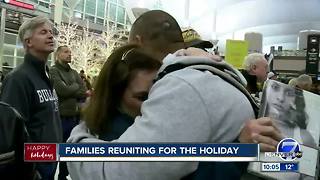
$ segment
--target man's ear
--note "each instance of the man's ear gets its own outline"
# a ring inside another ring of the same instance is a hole
[[[140,35],[136,35],[134,39],[134,40],[138,45],[142,45],[143,43],[143,39]]]
[[[254,64],[253,66],[252,64],[252,70],[256,70],[257,68],[258,67]]]
[[[25,44],[27,47],[31,47],[32,46],[31,41],[30,39],[25,39]]]
[[[250,66],[250,69],[249,74],[254,75],[256,75],[256,72],[257,66],[253,64],[253,65]]]

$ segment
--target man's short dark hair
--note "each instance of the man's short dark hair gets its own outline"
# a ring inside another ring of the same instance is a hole
[[[57,52],[59,52],[61,49],[66,47],[67,48],[69,47],[66,45],[61,45],[63,46],[59,46],[56,51]]]
[[[130,33],[129,38],[129,42],[134,42],[137,35],[141,36],[145,41],[162,42],[167,44],[170,43],[184,42],[182,36],[182,32],[179,25],[175,19],[169,14],[163,11],[159,10],[151,10],[141,15],[133,24]]]

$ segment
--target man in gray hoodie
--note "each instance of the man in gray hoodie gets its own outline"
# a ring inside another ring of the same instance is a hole
[[[274,127],[270,119],[266,118],[260,119],[258,123],[247,120],[254,119],[254,113],[250,103],[243,93],[233,86],[219,77],[209,72],[204,72],[189,68],[185,68],[171,73],[167,75],[155,83],[150,91],[148,99],[143,104],[141,110],[141,115],[136,118],[134,124],[118,139],[113,142],[183,142],[222,143],[233,142],[241,134],[239,138],[242,142],[260,142],[267,148],[273,149],[279,137],[279,133]],[[200,60],[212,60],[207,57],[191,57],[174,54],[177,50],[185,48],[179,25],[173,17],[163,11],[157,10],[147,12],[139,17],[133,25],[130,33],[129,42],[138,43],[144,48],[146,53],[163,61],[163,68],[175,62],[193,60],[197,58]],[[198,162],[69,162],[68,167],[72,179],[175,179],[179,179],[189,174],[197,169]],[[68,141],[73,143],[82,142],[105,142],[97,139],[93,136],[89,134],[84,123],[83,123],[74,128]]]

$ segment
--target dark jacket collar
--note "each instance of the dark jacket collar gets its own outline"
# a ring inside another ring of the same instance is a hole
[[[56,61],[55,64],[59,69],[62,69],[66,71],[70,71],[71,68],[69,64],[63,63],[59,62],[61,61]]]
[[[40,74],[41,78],[45,80],[50,86],[50,87],[52,86],[50,81],[47,75],[49,71],[49,69],[47,65],[46,64],[47,61],[45,61],[41,60],[29,53],[27,53],[24,57],[24,63],[25,63],[31,66]]]
[[[24,58],[24,62],[25,62],[33,66],[41,73],[45,73],[47,69],[46,62],[46,61],[41,60],[34,56],[29,53],[27,53]]]
[[[253,75],[250,75],[246,70],[242,70],[241,72],[247,81],[247,87],[246,87],[248,91],[252,94],[253,94],[259,91],[257,83],[257,76]]]

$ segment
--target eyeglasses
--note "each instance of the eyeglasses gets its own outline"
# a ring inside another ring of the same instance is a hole
[[[122,61],[124,61],[129,53],[135,49],[136,48],[132,48],[130,49],[124,53],[123,54],[121,60]]]

